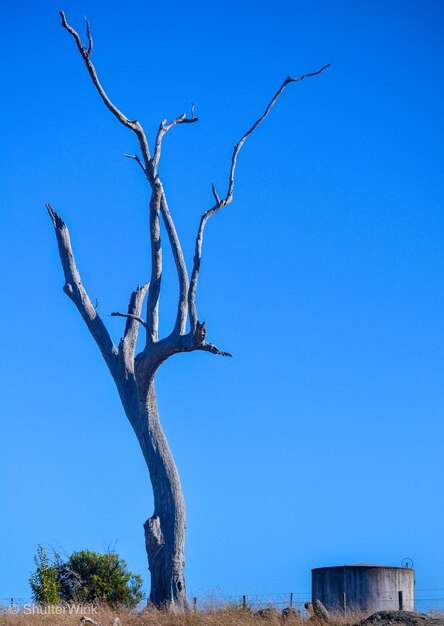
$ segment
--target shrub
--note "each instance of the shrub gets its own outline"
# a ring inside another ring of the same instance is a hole
[[[60,561],[58,553],[54,554],[53,562],[51,563],[43,546],[39,544],[34,560],[36,567],[36,571],[31,575],[29,580],[32,591],[33,600],[39,604],[57,604],[61,601],[60,590],[60,583],[58,575],[58,569]]]
[[[142,586],[143,582],[141,577],[128,571],[126,562],[113,551],[102,554],[88,550],[75,552],[64,562],[56,552],[54,561],[50,563],[43,548],[39,546],[36,558],[37,569],[30,579],[34,600],[39,603],[54,604],[62,602],[88,604],[105,604],[113,606],[125,606],[133,609],[143,598]]]

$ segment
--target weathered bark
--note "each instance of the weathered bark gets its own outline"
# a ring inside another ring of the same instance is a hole
[[[199,322],[195,299],[201,263],[204,228],[209,218],[233,200],[234,178],[238,154],[246,139],[268,115],[271,109],[288,84],[321,73],[327,66],[316,72],[297,78],[287,78],[260,117],[235,146],[231,162],[227,195],[221,200],[213,186],[216,204],[202,215],[196,239],[194,261],[190,286],[182,249],[158,171],[163,137],[174,126],[197,121],[193,105],[191,119],[184,114],[167,124],[165,119],[159,127],[152,158],[143,126],[136,120],[129,119],[114,104],[103,89],[91,59],[93,39],[87,22],[88,47],[83,44],[78,34],[67,22],[65,15],[61,11],[62,25],[73,37],[93,83],[105,105],[121,124],[136,134],[142,157],[126,155],[136,161],[141,168],[151,188],[149,209],[151,281],[133,291],[126,313],[115,312],[110,315],[127,318],[124,334],[117,348],[86,291],[77,268],[66,223],[48,203],[47,207],[54,227],[65,278],[64,290],[77,307],[99,348],[117,387],[123,407],[138,440],[148,468],[154,496],[154,512],[144,524],[146,549],[151,577],[150,600],[155,606],[183,610],[188,608],[184,576],[185,506],[177,469],[159,420],[154,384],[155,373],[163,362],[174,354],[199,350],[223,356],[232,356],[206,341],[206,325]],[[170,335],[160,339],[158,335],[159,306],[162,272],[162,252],[160,215],[167,234],[177,272],[179,291],[176,319]],[[140,324],[146,328],[145,348],[136,356],[136,345]],[[146,322],[142,316],[143,303],[147,295]]]
[[[154,513],[144,524],[146,547],[151,575],[151,601],[157,605],[164,603],[173,604],[179,608],[187,608],[188,604],[186,595],[184,575],[184,549],[186,521],[184,500],[178,474],[171,452],[159,421],[154,385],[151,381],[149,388],[145,409],[146,413],[141,413],[142,419],[147,419],[148,429],[141,442],[141,447],[149,469],[154,495]]]
[[[173,457],[159,419],[153,376],[146,389],[140,390],[137,402],[128,408],[127,414],[138,440],[148,468],[154,496],[154,512],[144,524],[145,541],[151,578],[150,602],[168,609],[172,607],[181,610],[188,608],[184,576],[184,549],[186,520],[184,500],[178,474]]]

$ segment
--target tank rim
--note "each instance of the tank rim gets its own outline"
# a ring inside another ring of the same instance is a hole
[[[406,571],[414,571],[414,568],[395,566],[382,565],[374,564],[358,563],[356,564],[348,564],[332,566],[326,566],[322,567],[312,568],[312,572],[323,570],[341,569],[348,568],[365,568],[386,569],[390,569]]]

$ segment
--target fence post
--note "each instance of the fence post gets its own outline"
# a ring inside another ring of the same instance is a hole
[[[345,615],[347,611],[347,603],[346,592],[343,592],[343,609]]]
[[[247,607],[247,599],[246,595],[243,595],[242,598],[242,608],[245,610]]]
[[[293,594],[291,591],[290,596],[289,607],[292,608],[293,606]]]
[[[193,609],[195,613],[197,610],[197,597],[193,597]]]

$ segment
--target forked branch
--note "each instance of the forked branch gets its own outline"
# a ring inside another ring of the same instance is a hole
[[[83,43],[77,31],[68,24],[64,12],[61,10],[62,25],[72,36],[84,61],[92,81],[95,87],[106,106],[123,125],[135,132],[139,142],[142,156],[142,160],[134,155],[126,155],[132,158],[140,165],[152,188],[157,187],[160,191],[160,209],[170,243],[179,281],[179,302],[175,325],[175,332],[180,333],[185,332],[187,311],[188,275],[181,245],[166,199],[164,190],[159,180],[153,177],[152,161],[145,132],[138,120],[131,120],[125,116],[109,98],[99,80],[95,67],[90,58],[92,50],[92,39],[89,24],[87,24],[87,32],[89,43],[88,49]],[[151,280],[149,300],[154,310],[153,300],[157,282]],[[155,241],[151,240],[151,250],[152,256],[159,251],[155,248],[160,242],[160,238]],[[175,124],[182,122],[180,117],[168,125],[166,132]],[[192,112],[192,117],[187,122],[197,121]],[[151,338],[157,334],[154,328]],[[152,214],[149,221],[153,221]],[[150,319],[146,320],[150,325]],[[158,156],[160,158],[160,148]],[[159,273],[157,268],[155,273]]]
[[[86,28],[87,36],[89,44],[88,46],[87,53],[88,57],[90,57],[93,49],[93,40],[91,35],[90,26],[88,21],[85,16]]]
[[[232,202],[234,191],[236,166],[239,153],[246,140],[266,118],[274,105],[289,83],[298,82],[321,73],[330,66],[326,65],[317,71],[296,78],[290,77],[286,78],[267,106],[264,112],[245,133],[234,147],[231,162],[227,192],[222,198],[213,184],[212,188],[215,204],[202,215],[196,237],[192,272],[190,284],[180,241],[168,205],[163,187],[158,175],[158,169],[161,153],[163,137],[170,129],[179,124],[196,122],[193,105],[190,119],[184,113],[170,123],[162,122],[157,133],[153,158],[151,158],[145,132],[138,121],[127,118],[108,97],[101,84],[91,59],[93,44],[89,23],[86,22],[88,46],[83,44],[79,35],[68,23],[62,10],[62,25],[73,37],[95,87],[106,106],[123,125],[135,132],[140,144],[142,159],[135,155],[124,155],[135,160],[142,169],[152,188],[152,196],[150,204],[150,233],[152,272],[148,295],[148,307],[146,323],[148,342],[158,342],[158,308],[162,267],[162,254],[160,236],[159,212],[162,217],[168,237],[177,271],[179,283],[179,301],[173,334],[177,336],[186,334],[186,323],[188,313],[190,317],[190,332],[194,336],[198,319],[195,301],[202,256],[203,237],[206,224],[213,215]],[[139,324],[144,321],[132,319]],[[130,313],[121,315],[129,317]]]
[[[282,84],[269,103],[261,117],[259,117],[234,147],[229,175],[229,180],[227,192],[224,198],[221,199],[213,183],[212,190],[216,204],[204,213],[201,218],[196,238],[194,259],[188,298],[188,307],[189,311],[191,332],[195,331],[196,325],[198,320],[195,300],[198,280],[201,264],[203,239],[205,227],[208,220],[220,210],[232,202],[234,190],[236,163],[238,155],[248,136],[252,134],[257,127],[266,119],[275,103],[282,94],[289,83],[298,82],[303,80],[320,74],[330,66],[329,63],[318,70],[314,72],[295,78],[291,77],[287,77]]]
[[[178,335],[183,335],[186,330],[186,324],[188,308],[187,300],[188,296],[189,282],[187,269],[181,245],[168,205],[163,187],[158,174],[158,167],[161,155],[162,142],[163,138],[170,129],[179,124],[192,123],[197,122],[198,118],[194,116],[194,106],[192,107],[192,118],[187,118],[185,113],[180,116],[168,124],[163,120],[160,125],[156,138],[154,153],[152,160],[150,176],[152,177],[152,184],[160,184],[161,196],[160,210],[170,244],[178,276],[179,284],[179,298],[176,319],[174,329],[174,333]]]
[[[195,117],[187,118],[185,112],[183,114],[171,122],[167,124],[166,119],[161,122],[156,138],[154,154],[152,161],[152,171],[153,177],[156,177],[158,173],[158,165],[160,160],[161,152],[162,139],[170,129],[179,124],[187,124],[197,122],[199,118]]]
[[[141,316],[144,299],[148,291],[149,283],[145,283],[144,285],[140,286],[132,293],[128,307],[127,313],[114,312],[110,315],[126,318],[126,322],[124,334],[119,344],[119,355],[123,358],[126,371],[130,372],[134,371],[134,357],[139,329],[141,324],[146,327],[146,323]]]
[[[73,37],[86,66],[93,83],[97,90],[105,105],[122,124],[133,131],[138,138],[146,168],[148,168],[150,158],[150,154],[148,144],[144,130],[137,120],[131,120],[124,115],[110,99],[103,88],[99,80],[95,67],[90,59],[93,47],[92,38],[88,21],[87,23],[87,33],[89,44],[88,48],[83,44],[77,31],[68,24],[65,14],[62,10],[60,14],[62,21],[62,25]]]

